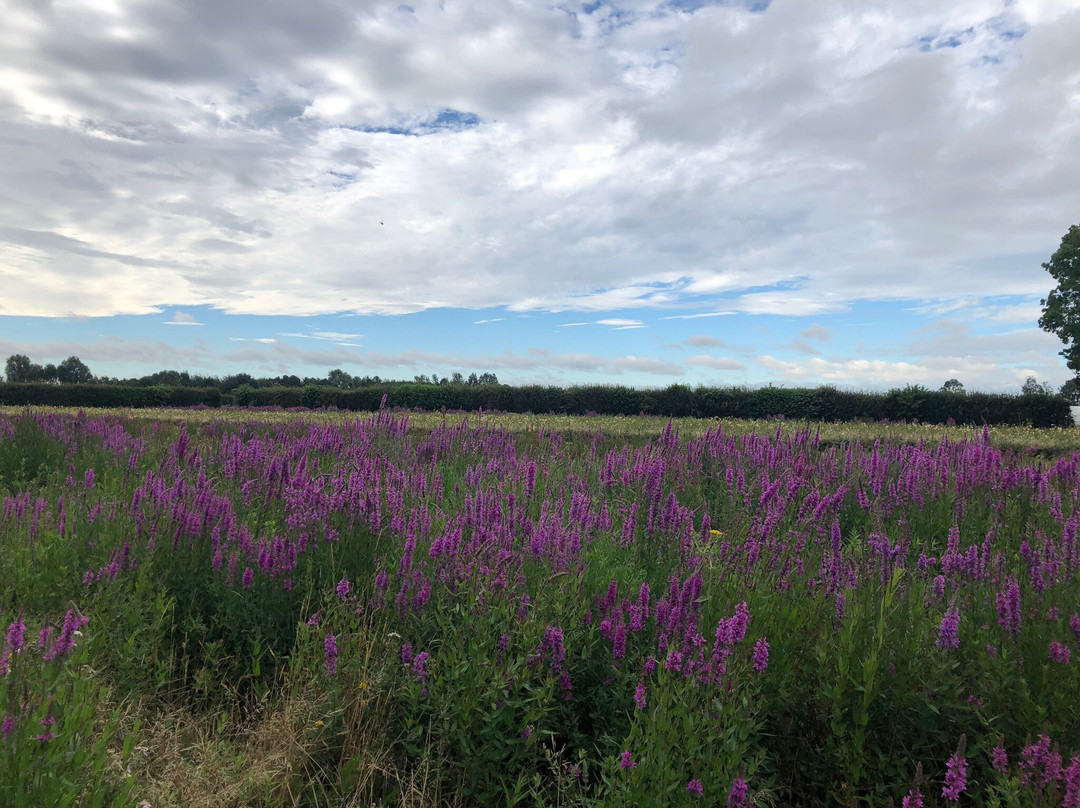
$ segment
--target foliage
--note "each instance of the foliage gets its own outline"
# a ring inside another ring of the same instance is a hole
[[[1047,262],[1041,265],[1049,273],[1057,285],[1041,302],[1043,313],[1038,322],[1042,329],[1059,337],[1065,346],[1061,352],[1069,369],[1080,374],[1080,225],[1073,225],[1063,237],[1060,245]]]
[[[180,422],[145,412],[124,417],[28,412],[0,416],[0,461],[7,475],[0,516],[0,705],[8,726],[0,745],[0,803],[188,804],[203,787],[205,805],[730,805],[884,806],[919,788],[927,806],[944,804],[943,790],[961,788],[970,804],[1067,805],[1080,778],[1080,728],[1073,719],[1080,655],[1079,456],[1074,444],[1050,457],[1000,442],[1001,431],[860,424],[859,440],[792,423],[667,422],[651,417],[533,421],[513,432],[488,414],[416,416],[386,406],[369,415],[190,410]],[[912,407],[929,407],[938,393],[910,387],[894,395]],[[142,727],[120,716],[117,699],[145,710]],[[805,405],[836,407],[844,394],[834,391]],[[55,631],[37,647],[32,638],[51,620]]]

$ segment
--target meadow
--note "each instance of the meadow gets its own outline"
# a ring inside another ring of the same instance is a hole
[[[502,415],[485,413],[314,413],[244,410],[81,412],[42,409],[0,411],[0,806],[668,806],[1080,806],[1080,430]]]

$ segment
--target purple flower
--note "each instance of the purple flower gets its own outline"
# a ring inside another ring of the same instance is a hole
[[[634,699],[636,705],[638,709],[643,709],[647,706],[646,695],[646,688],[643,681],[639,681],[635,690]]]
[[[3,738],[6,741],[7,736],[13,732],[17,723],[17,717],[10,715],[5,715],[2,724],[0,727],[0,732],[2,732]]]
[[[1070,764],[1066,770],[1064,775],[1065,785],[1065,794],[1061,804],[1061,808],[1080,808],[1080,754],[1076,754],[1071,759]]]
[[[967,761],[957,752],[952,755],[947,764],[947,769],[942,794],[945,799],[955,802],[959,800],[959,796],[966,789]]]
[[[402,644],[401,653],[402,664],[407,666],[411,664],[414,659],[412,644],[407,642]]]
[[[960,617],[959,610],[955,607],[946,611],[941,620],[938,637],[935,644],[940,648],[955,649],[959,647],[959,640],[958,629]]]
[[[923,808],[923,799],[918,785],[914,785],[910,790],[908,794],[902,800],[902,808]]]
[[[242,584],[243,588],[250,588],[252,584],[254,575],[252,567],[248,566],[245,569],[242,575]]]
[[[348,598],[350,591],[350,583],[347,578],[343,578],[337,585],[336,592],[339,598],[343,601]]]
[[[702,796],[704,789],[702,782],[698,779],[691,779],[686,788],[687,792],[695,796]]]
[[[1023,749],[1021,754],[1020,771],[1020,783],[1026,785],[1035,780],[1045,785],[1058,779],[1061,772],[1061,755],[1051,750],[1051,741],[1048,735],[1042,734],[1038,737],[1037,742]]]
[[[1021,609],[1019,585],[1015,578],[1009,577],[1005,592],[999,592],[996,596],[996,604],[999,620],[999,624],[1003,630],[1010,634],[1019,634],[1021,630]]]
[[[320,625],[321,621],[321,615],[317,612],[316,612],[310,616],[306,623],[308,626],[312,626],[316,627]]]
[[[740,777],[736,777],[733,782],[727,800],[727,808],[748,808],[748,802],[747,798],[748,792],[748,785],[746,780]]]
[[[620,768],[624,770],[634,768],[638,765],[633,759],[631,751],[627,750],[622,753],[620,760]]]
[[[994,770],[1003,773],[1007,771],[1008,765],[1008,757],[1004,748],[1000,746],[995,746],[992,751],[992,766]]]
[[[22,619],[20,618],[10,624],[6,633],[6,641],[11,652],[16,653],[23,647],[26,627]]]
[[[1049,649],[1049,657],[1052,661],[1064,664],[1068,664],[1070,660],[1070,648],[1055,640],[1050,642]]]
[[[1075,636],[1078,648],[1080,648],[1080,613],[1074,613],[1070,618],[1070,627]]]
[[[68,655],[74,649],[74,638],[78,629],[89,622],[89,618],[78,614],[73,610],[68,610],[59,636],[42,657],[46,661]]]
[[[338,652],[336,639],[336,635],[330,634],[325,636],[324,645],[324,661],[326,670],[330,674],[336,674],[338,667]]]
[[[547,656],[549,663],[553,669],[559,670],[562,663],[565,657],[565,651],[563,633],[560,627],[556,626],[548,625],[545,630],[539,653],[543,656]]]
[[[757,672],[763,672],[767,669],[769,662],[769,645],[766,638],[763,636],[755,644],[753,655],[753,670]]]
[[[413,673],[419,681],[423,682],[427,676],[426,665],[428,658],[428,653],[425,651],[417,654],[413,659],[411,667]]]

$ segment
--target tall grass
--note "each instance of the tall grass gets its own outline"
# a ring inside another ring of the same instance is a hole
[[[0,804],[114,805],[808,805],[971,804],[1080,805],[1080,721],[1075,720],[1080,646],[1080,553],[1077,548],[1080,454],[1053,449],[1031,452],[983,432],[833,435],[791,424],[655,423],[653,431],[609,428],[616,418],[563,429],[541,421],[518,430],[479,414],[412,425],[405,414],[383,411],[360,419],[238,414],[184,420],[23,412],[0,418],[0,619],[2,626]]]

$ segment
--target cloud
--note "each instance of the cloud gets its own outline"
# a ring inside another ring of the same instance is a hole
[[[560,327],[581,327],[591,325],[601,325],[610,327],[616,330],[628,330],[648,327],[641,320],[620,318],[607,318],[602,320],[564,323],[560,324]]]
[[[326,331],[313,331],[309,333],[289,332],[280,333],[279,336],[287,338],[318,340],[332,342],[345,346],[349,346],[356,347],[358,344],[352,341],[361,338],[365,335],[360,334]]]
[[[697,355],[685,361],[688,365],[708,368],[714,370],[735,370],[739,371],[746,370],[746,366],[741,362],[735,359],[720,357],[714,357],[706,355]]]
[[[200,322],[198,322],[194,316],[183,312],[178,311],[173,314],[172,320],[166,322],[165,325],[182,326],[199,326],[204,325]]]
[[[667,316],[702,318],[737,312],[815,317],[846,310],[859,300],[949,301],[998,294],[1038,296],[1049,286],[1038,264],[1053,250],[1080,204],[1080,109],[1075,100],[1080,64],[1080,8],[1068,0],[1001,0],[731,3],[475,4],[418,0],[407,5],[312,2],[301,7],[251,0],[217,4],[163,2],[84,4],[61,13],[51,3],[18,3],[6,11],[0,62],[0,134],[6,149],[0,172],[0,264],[6,268],[3,313],[53,316],[156,312],[163,307],[207,305],[228,313],[308,315],[343,312],[395,314],[445,307],[596,313],[654,310]]]
[[[488,319],[475,320],[473,324],[486,324],[490,323],[503,322],[505,318],[492,318]]]
[[[815,339],[825,341],[833,339],[833,330],[818,324],[814,324],[799,331],[800,335],[809,339]]]
[[[713,347],[725,348],[730,347],[723,339],[706,335],[693,335],[684,340],[684,343],[689,346],[702,348]]]

